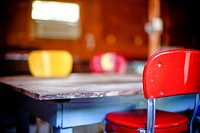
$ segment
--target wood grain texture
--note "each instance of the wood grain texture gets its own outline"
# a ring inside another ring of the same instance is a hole
[[[101,74],[81,73],[72,73],[71,75],[67,77],[53,78],[36,78],[29,75],[15,76],[0,77],[0,83],[10,86],[15,90],[32,98],[39,100],[47,100],[66,99],[85,98],[89,98],[109,96],[121,96],[128,95],[141,94],[142,92],[142,77],[141,75],[129,74]]]

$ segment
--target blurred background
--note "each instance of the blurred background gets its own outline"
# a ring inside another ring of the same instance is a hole
[[[27,63],[28,53],[34,50],[68,50],[73,56],[73,72],[91,72],[89,65],[90,59],[96,54],[106,52],[115,52],[124,56],[128,62],[127,72],[135,71],[142,73],[145,62],[149,56],[156,52],[164,49],[185,48],[200,49],[200,29],[199,10],[198,12],[199,5],[196,0],[184,0],[180,1],[176,0],[44,0],[40,1],[28,0],[0,0],[0,76],[24,74],[30,74]],[[11,111],[11,114],[15,111],[8,108],[14,106],[12,100],[8,100],[2,104],[6,110],[1,110],[1,112],[7,112],[6,108]],[[2,93],[1,99],[5,100],[6,95]],[[9,120],[7,116],[5,120]]]
[[[88,64],[89,61],[92,56],[97,53],[113,51],[124,55],[129,62],[135,61],[146,60],[150,54],[161,49],[176,48],[192,48],[199,49],[200,29],[198,17],[198,3],[194,0],[184,0],[180,1],[168,0],[98,0],[54,0],[54,4],[48,0],[44,1],[20,0],[0,0],[0,58],[1,62],[0,69],[0,74],[5,75],[12,74],[29,73],[27,68],[26,61],[29,52],[33,50],[48,49],[61,49],[66,50],[72,53],[74,61],[73,72],[86,72],[90,71]],[[62,4],[67,4],[65,8]]]

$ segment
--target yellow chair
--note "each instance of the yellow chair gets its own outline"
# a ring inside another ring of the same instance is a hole
[[[67,52],[69,51],[61,50],[36,50],[29,53],[28,62],[29,69],[31,73],[34,77],[62,77],[67,76],[71,73],[73,66],[73,59],[71,53]]]
[[[63,77],[67,76],[72,72],[73,64],[73,59],[72,55],[68,51],[62,50],[37,50],[30,52],[28,58],[28,64],[30,72],[34,77]],[[36,118],[36,133],[38,133],[40,128],[40,124],[42,123],[42,120],[38,118]],[[52,130],[50,124],[49,126],[49,133]]]

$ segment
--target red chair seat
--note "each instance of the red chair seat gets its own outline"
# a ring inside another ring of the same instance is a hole
[[[145,128],[146,122],[147,117],[146,116],[147,112],[144,108],[144,110],[134,110],[122,112],[116,112],[108,113],[106,116],[107,123],[106,124],[106,129],[109,131],[114,131],[118,133],[120,132],[123,133],[132,133],[137,132],[139,128]],[[157,110],[156,113],[155,128],[155,132],[162,132],[162,130],[164,130],[170,133],[170,132],[174,131],[175,132],[183,132],[188,130],[188,117],[185,116],[185,115],[177,113],[173,113],[162,111]]]

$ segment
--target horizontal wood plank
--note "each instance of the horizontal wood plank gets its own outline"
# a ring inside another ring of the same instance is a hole
[[[15,76],[0,77],[0,83],[2,83],[12,87],[15,90],[35,99],[40,100],[47,100],[64,99],[87,98],[99,97],[110,96],[119,96],[128,95],[141,94],[142,92],[142,77],[141,75],[129,74],[103,74],[81,73],[72,73],[71,75],[67,77],[53,78],[37,78],[29,75]]]

